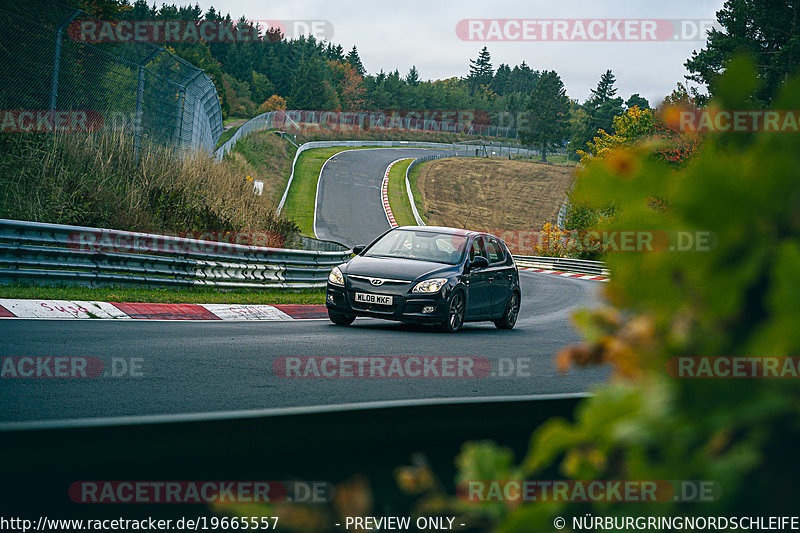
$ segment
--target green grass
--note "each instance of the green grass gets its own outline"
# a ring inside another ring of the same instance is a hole
[[[264,194],[276,207],[283,193],[291,171],[291,166],[296,150],[292,144],[276,134],[274,128],[249,134],[239,139],[234,148],[226,157],[226,161],[232,165],[243,177],[250,176],[254,179],[258,179],[264,181]]]
[[[227,142],[239,128],[238,126],[229,129],[223,132],[218,140],[217,145],[216,143],[215,150],[221,146]]]
[[[234,134],[243,124],[241,124],[230,128],[222,133],[216,145],[215,149],[221,146],[231,138]],[[235,117],[223,119],[223,127],[231,123],[243,120],[247,121],[250,119]]]
[[[409,181],[414,199],[414,202],[418,212],[423,221],[427,223],[426,216],[420,193],[417,186],[417,179],[421,171],[421,165],[426,164],[424,163],[419,163],[413,167],[409,173]]]
[[[394,164],[389,174],[389,182],[388,189],[389,201],[392,212],[398,225],[416,225],[416,223],[408,196],[405,184],[405,173],[407,168],[414,159],[409,157]]]
[[[317,184],[320,171],[326,160],[340,152],[360,148],[340,147],[333,147],[329,148],[321,148],[304,151],[299,157],[296,165],[294,178],[281,215],[294,221],[299,227],[302,235],[314,237],[313,225],[315,200]]]
[[[244,117],[230,117],[223,120],[223,126],[227,125],[231,123],[243,120],[249,120],[248,118]]]
[[[52,287],[21,285],[0,285],[0,298],[29,299],[43,299],[159,303],[209,303],[244,304],[324,304],[325,288],[289,290],[285,289],[215,290],[207,288],[152,288],[103,287],[95,288],[77,286],[73,287],[64,286]]]

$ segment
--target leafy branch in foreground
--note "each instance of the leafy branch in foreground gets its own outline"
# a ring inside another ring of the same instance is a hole
[[[562,372],[574,366],[609,365],[613,372],[612,382],[598,388],[593,396],[579,403],[573,422],[556,417],[535,430],[528,452],[519,464],[508,463],[507,452],[493,444],[467,445],[457,460],[459,480],[480,473],[487,479],[550,479],[554,476],[577,480],[707,480],[722,488],[716,500],[703,503],[668,500],[645,503],[603,502],[483,502],[470,504],[468,512],[505,532],[551,530],[554,517],[604,516],[769,516],[789,512],[798,500],[799,463],[793,458],[800,438],[800,390],[795,379],[678,379],[667,370],[668,361],[684,356],[797,357],[800,353],[800,288],[796,280],[800,270],[800,137],[793,132],[714,133],[689,163],[677,169],[653,157],[653,145],[621,148],[591,162],[578,179],[574,196],[591,207],[601,208],[613,200],[620,206],[617,215],[601,223],[600,230],[712,230],[719,241],[711,251],[611,254],[607,260],[613,276],[604,293],[609,306],[599,311],[583,311],[575,317],[586,342],[563,350],[555,359]],[[724,109],[745,109],[756,80],[751,62],[741,58],[729,65],[714,105]],[[800,109],[800,78],[787,83],[775,109]],[[653,206],[652,197],[666,200],[658,209]],[[469,504],[453,499],[455,507]]]

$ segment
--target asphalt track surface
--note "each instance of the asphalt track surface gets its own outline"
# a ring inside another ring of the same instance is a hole
[[[522,271],[523,304],[519,321],[514,331],[499,331],[490,323],[469,323],[457,334],[440,333],[425,327],[361,318],[349,327],[336,327],[326,320],[300,320],[281,322],[222,322],[0,319],[0,356],[95,356],[107,361],[111,358],[141,358],[141,377],[0,379],[0,422],[192,413],[430,398],[453,398],[583,392],[607,378],[605,369],[573,370],[568,375],[558,375],[552,357],[564,345],[579,340],[569,321],[570,312],[580,306],[594,306],[602,284]],[[275,375],[272,364],[280,356],[474,356],[487,358],[495,371],[503,361],[506,374],[512,362],[525,368],[509,377],[489,376],[478,378],[286,378]]]
[[[359,244],[366,244],[390,228],[384,212],[381,197],[381,184],[386,169],[391,162],[403,158],[416,158],[428,155],[464,153],[451,150],[399,148],[366,149],[347,150],[335,155],[325,162],[319,179],[316,199],[314,229],[318,239],[337,241],[350,247]]]
[[[559,375],[552,360],[560,348],[579,340],[569,317],[577,308],[597,306],[601,283],[521,271],[523,297],[519,321],[513,331],[499,331],[490,323],[469,323],[457,334],[439,333],[427,327],[360,318],[350,327],[336,327],[326,320],[299,320],[279,322],[223,322],[0,319],[0,356],[89,356],[139,361],[141,377],[0,379],[0,423],[130,416],[190,414],[291,407],[329,406],[365,402],[488,397],[587,392],[607,378],[607,369],[573,369],[568,375]],[[378,197],[384,169],[393,160],[443,151],[414,149],[347,150],[331,159],[323,170],[317,207],[317,236],[351,245],[366,242],[389,227]],[[495,375],[478,378],[287,378],[276,375],[272,364],[281,356],[470,356],[487,358]]]

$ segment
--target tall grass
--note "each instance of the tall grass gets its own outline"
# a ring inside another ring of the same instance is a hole
[[[0,217],[43,222],[70,224],[149,232],[226,231],[272,231],[287,236],[297,230],[294,222],[274,217],[275,204],[271,197],[254,195],[253,186],[235,165],[224,162],[220,164],[204,153],[178,157],[168,148],[143,144],[138,160],[134,156],[132,140],[119,133],[104,132],[89,134],[34,134],[30,135],[10,134],[0,135]]]

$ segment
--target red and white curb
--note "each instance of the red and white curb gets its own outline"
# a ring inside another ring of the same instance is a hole
[[[53,319],[107,319],[190,320],[239,321],[247,320],[274,321],[327,318],[327,311],[325,305],[258,305],[236,304],[178,304],[156,303],[132,303],[54,300],[16,299],[0,299],[0,318]]]
[[[539,273],[541,273],[582,280],[587,280],[604,282],[608,282],[609,278],[606,276],[601,276],[589,275],[553,270],[544,269],[529,267],[518,267],[519,270],[524,270]]]
[[[389,176],[392,166],[400,161],[411,158],[402,158],[394,161],[389,164],[384,174],[381,189],[381,197],[384,210],[387,220],[391,227],[397,227],[398,225],[392,212],[389,201],[388,190]]]

